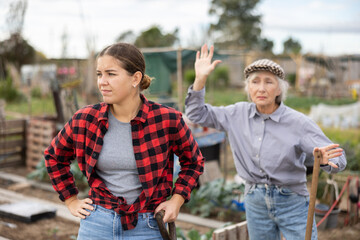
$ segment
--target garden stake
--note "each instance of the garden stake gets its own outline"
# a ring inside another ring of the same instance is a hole
[[[176,231],[175,222],[168,222],[169,232],[167,230],[164,222],[163,219],[165,212],[164,210],[160,210],[155,216],[155,218],[158,224],[161,235],[164,240],[176,240]]]
[[[317,190],[318,184],[318,180],[320,164],[320,160],[322,157],[321,153],[318,149],[314,154],[314,161],[312,177],[311,191],[310,196],[308,212],[307,221],[306,231],[305,240],[311,240],[313,221],[315,205]]]

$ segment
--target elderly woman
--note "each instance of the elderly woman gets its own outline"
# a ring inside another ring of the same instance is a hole
[[[335,173],[344,169],[346,165],[346,159],[343,150],[329,140],[315,123],[305,115],[288,107],[283,103],[289,85],[284,79],[284,70],[273,61],[266,59],[256,61],[245,68],[246,89],[250,102],[239,102],[229,106],[215,107],[204,103],[205,85],[207,77],[221,61],[217,60],[212,62],[213,52],[213,47],[209,48],[205,45],[197,52],[195,66],[196,77],[193,85],[189,88],[186,100],[186,115],[190,120],[203,126],[215,128],[227,132],[233,155],[238,175],[246,180],[245,189],[245,203],[248,231],[251,239],[280,239],[280,232],[288,239],[304,239],[305,237],[309,197],[306,185],[306,174],[305,159],[313,161],[313,151],[320,150],[322,154],[321,168],[329,173]],[[313,225],[312,239],[318,239],[315,221]]]

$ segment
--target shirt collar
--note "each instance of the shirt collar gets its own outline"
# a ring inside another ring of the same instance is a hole
[[[282,101],[280,105],[272,114],[269,115],[270,119],[271,119],[276,122],[279,122],[282,115],[285,109],[285,106]],[[251,103],[250,106],[249,118],[254,118],[256,116],[260,116],[260,113],[257,111],[255,103]]]
[[[149,106],[150,104],[146,97],[142,94],[140,94],[140,97],[143,103],[138,113],[134,119],[132,120],[137,120],[144,123],[146,120],[149,112],[150,106]],[[100,107],[99,112],[98,121],[107,120],[108,120],[108,116],[109,104],[102,102],[101,104],[100,102]]]
[[[143,103],[137,115],[134,119],[135,120],[137,120],[143,123],[145,123],[149,112],[150,106],[150,104],[146,97],[142,94],[140,94],[140,97]]]

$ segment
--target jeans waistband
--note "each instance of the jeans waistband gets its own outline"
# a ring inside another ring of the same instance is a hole
[[[121,214],[116,213],[114,210],[105,208],[99,205],[97,205],[93,204],[94,210],[95,211],[98,207],[102,211],[107,213],[116,215],[121,216]],[[150,216],[154,215],[154,212],[143,212],[139,213],[139,212],[137,213],[139,218],[148,218],[146,217]]]
[[[281,186],[276,185],[272,184],[260,183],[255,183],[254,186],[256,188],[267,188],[265,189],[274,188],[280,188]]]

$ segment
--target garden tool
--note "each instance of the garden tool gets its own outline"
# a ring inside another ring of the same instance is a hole
[[[155,216],[155,218],[158,224],[161,235],[164,240],[176,240],[176,231],[175,222],[170,222],[168,223],[169,231],[167,231],[166,226],[163,220],[165,212],[164,210],[160,210]]]
[[[318,150],[314,152],[314,163],[313,167],[312,180],[310,196],[308,212],[307,221],[306,231],[305,240],[311,240],[313,221],[315,206],[316,197],[318,184],[319,171],[320,167],[320,161],[322,157],[320,150]]]

